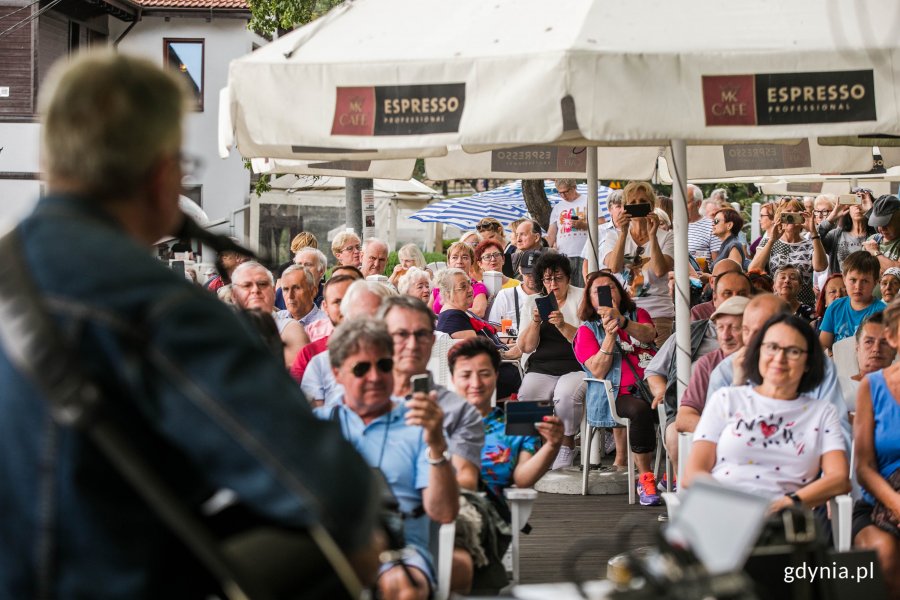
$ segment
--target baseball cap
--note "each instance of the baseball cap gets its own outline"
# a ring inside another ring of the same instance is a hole
[[[725,315],[742,315],[745,311],[746,307],[749,303],[751,299],[741,296],[733,296],[722,303],[710,317],[710,320],[715,320],[718,316]]]
[[[532,274],[536,263],[540,257],[545,252],[542,250],[527,250],[522,256],[519,265],[519,271],[523,274]]]
[[[894,213],[900,210],[900,198],[892,195],[881,195],[874,203],[872,211],[868,222],[871,227],[883,227],[888,225],[893,217]]]

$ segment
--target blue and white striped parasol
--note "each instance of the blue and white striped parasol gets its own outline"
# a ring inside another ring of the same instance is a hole
[[[423,222],[436,222],[457,227],[462,230],[472,230],[481,219],[492,216],[505,226],[518,219],[528,216],[528,211],[524,201],[521,179],[510,184],[475,194],[468,197],[453,198],[434,203],[408,217]],[[598,200],[600,200],[600,216],[609,219],[609,214],[605,200],[611,190],[601,185],[598,189]],[[546,180],[545,191],[552,207],[561,200],[555,189],[555,185],[552,180]],[[582,195],[587,192],[587,184],[578,184],[577,189]]]

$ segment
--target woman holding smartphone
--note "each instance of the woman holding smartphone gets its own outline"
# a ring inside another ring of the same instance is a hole
[[[540,257],[534,266],[535,280],[542,285],[545,296],[527,300],[523,314],[532,316],[523,324],[516,343],[523,354],[532,353],[526,364],[526,371],[518,396],[519,401],[553,400],[556,412],[564,424],[564,435],[561,449],[553,465],[554,469],[571,466],[574,458],[574,437],[580,426],[584,395],[581,390],[584,377],[572,347],[572,341],[581,322],[578,317],[583,289],[570,285],[571,264],[567,257],[556,252],[548,252]]]
[[[653,319],[657,331],[656,344],[661,345],[671,334],[674,318],[674,304],[668,292],[668,273],[674,269],[674,234],[659,228],[659,218],[652,212],[656,205],[656,195],[648,182],[629,182],[623,190],[623,210],[615,220],[614,228],[608,231],[599,254],[601,264],[615,274],[637,306],[647,311]]]
[[[749,269],[766,270],[770,275],[786,264],[796,266],[801,276],[801,285],[798,297],[801,304],[814,305],[816,301],[812,280],[813,272],[825,270],[828,266],[828,259],[820,235],[816,230],[812,219],[808,217],[801,202],[795,199],[785,199],[776,209],[775,218],[758,248]],[[802,236],[805,228],[809,233],[808,240]]]
[[[823,247],[828,256],[828,271],[833,274],[842,272],[841,267],[844,260],[853,252],[864,249],[863,244],[868,237],[876,233],[875,228],[868,225],[866,214],[867,209],[861,204],[861,197],[860,202],[856,204],[848,204],[838,201],[828,215],[817,226],[818,234],[821,236]]]

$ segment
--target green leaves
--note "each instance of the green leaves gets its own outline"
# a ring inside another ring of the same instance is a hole
[[[340,4],[342,0],[247,0],[251,13],[251,18],[248,28],[253,31],[266,37],[271,37],[277,32],[284,32],[305,24],[321,16],[333,7]]]

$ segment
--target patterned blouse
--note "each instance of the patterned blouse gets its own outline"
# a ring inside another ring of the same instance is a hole
[[[802,304],[815,305],[816,301],[812,283],[813,269],[813,240],[804,240],[794,243],[787,243],[779,239],[773,243],[769,261],[769,272],[772,276],[781,266],[793,266],[797,268],[800,274],[801,282],[798,298]]]
[[[503,409],[495,408],[483,419],[485,439],[482,455],[481,477],[493,493],[502,498],[503,489],[513,485],[513,473],[517,464],[520,452],[524,451],[532,454],[536,453],[540,445],[540,438],[536,436],[509,436],[505,434],[506,417]]]

